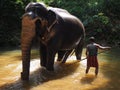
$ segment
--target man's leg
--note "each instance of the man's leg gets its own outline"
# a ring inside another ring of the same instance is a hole
[[[90,67],[87,66],[86,71],[86,75],[89,71]]]
[[[95,70],[95,74],[97,77],[98,73],[98,67],[96,67]]]

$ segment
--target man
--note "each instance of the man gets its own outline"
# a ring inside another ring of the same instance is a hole
[[[99,66],[97,58],[98,50],[99,49],[104,49],[102,50],[110,49],[110,47],[104,47],[96,43],[95,42],[95,38],[93,37],[91,37],[89,38],[90,44],[87,45],[86,50],[87,62],[86,75],[89,71],[90,67],[95,67],[95,74],[97,77]]]

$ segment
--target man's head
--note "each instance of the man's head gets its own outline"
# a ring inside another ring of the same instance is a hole
[[[94,42],[95,42],[95,38],[93,37],[91,37],[90,36],[89,41]]]

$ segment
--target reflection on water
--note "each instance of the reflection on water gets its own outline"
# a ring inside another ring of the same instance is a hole
[[[54,68],[55,66],[55,70],[54,72],[50,72],[48,71],[44,68],[40,67],[40,63],[39,59],[34,59],[38,57],[39,57],[37,53],[33,51],[32,56],[33,54],[30,67],[31,65],[30,72],[31,70],[30,81],[27,82],[20,80],[21,64],[20,50],[16,50],[4,52],[0,52],[0,90],[51,90],[70,90],[68,89],[75,90],[120,90],[120,86],[119,88],[120,82],[120,78],[119,80],[120,72],[120,49],[118,48],[114,49],[104,53],[103,53],[98,56],[99,60],[100,68],[99,73],[97,77],[95,77],[94,72],[94,68],[91,68],[88,74],[86,75],[85,76],[86,60],[80,61],[82,62],[78,62],[75,60],[75,56],[70,57],[68,61],[64,64],[62,64],[59,62],[55,62]],[[84,53],[83,56],[85,56]]]

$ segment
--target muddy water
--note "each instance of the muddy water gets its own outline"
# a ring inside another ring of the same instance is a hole
[[[0,53],[0,90],[70,90],[68,89],[73,90],[120,90],[120,48],[115,48],[117,49],[111,49],[111,50],[104,53],[99,54],[98,59],[99,57],[99,64],[100,68],[99,73],[97,77],[95,77],[94,72],[94,68],[91,68],[88,74],[86,75],[85,76],[86,60],[80,61],[82,62],[78,62],[75,60],[75,56],[70,57],[66,63],[64,64],[55,61],[55,66],[54,64],[55,70],[54,72],[49,72],[40,66],[39,63],[40,63],[38,53],[33,50],[32,53],[31,67],[30,69],[31,73],[30,77],[30,81],[27,82],[20,80],[21,65],[21,61],[20,50],[2,51]],[[83,51],[83,53],[83,59],[85,56]]]

